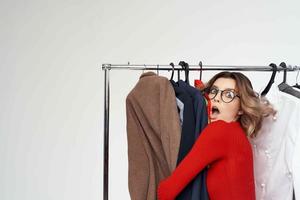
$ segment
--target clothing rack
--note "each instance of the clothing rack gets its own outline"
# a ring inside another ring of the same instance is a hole
[[[156,70],[158,75],[160,71],[172,71],[173,69],[171,65],[151,64],[133,64],[127,63],[129,64],[102,64],[102,70],[104,70],[104,144],[103,173],[103,200],[108,200],[108,180],[109,176],[108,172],[109,160],[109,115],[110,93],[110,83],[109,74],[110,70]],[[189,65],[189,71],[249,71],[257,71],[259,72],[274,71],[273,67],[267,66],[243,66],[221,65],[203,65],[200,62],[199,65]],[[283,72],[300,70],[300,66],[293,66],[289,65],[285,67],[279,66],[278,65],[276,71],[285,71]],[[179,76],[179,72],[184,70],[181,65],[174,65],[174,71],[177,71]]]

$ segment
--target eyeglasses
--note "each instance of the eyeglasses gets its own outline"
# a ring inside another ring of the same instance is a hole
[[[211,98],[211,100],[215,98],[219,92],[220,90],[221,94],[221,98],[223,102],[228,103],[229,103],[235,99],[235,97],[241,98],[240,97],[233,89],[231,89],[221,90],[215,87],[212,87],[209,91],[208,96],[210,100]]]

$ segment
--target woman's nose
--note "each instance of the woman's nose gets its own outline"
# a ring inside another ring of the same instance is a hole
[[[219,102],[220,100],[216,98],[212,99],[216,102]]]
[[[219,102],[221,98],[221,92],[218,92],[214,99],[216,102]]]

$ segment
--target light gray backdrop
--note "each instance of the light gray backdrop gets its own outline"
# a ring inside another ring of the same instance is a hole
[[[100,67],[102,63],[137,63],[166,64],[183,60],[196,65],[201,59],[204,64],[256,65],[268,65],[271,61],[278,64],[282,61],[295,65],[300,64],[299,50],[300,46],[300,22],[299,1],[284,0],[248,1],[233,0],[225,1],[166,1],[110,0],[86,1],[72,0],[60,1],[56,0],[40,1],[0,0],[0,170],[0,200],[102,200],[103,118],[103,73]],[[142,72],[124,71],[111,71],[111,88],[110,187],[109,194],[111,199],[130,199],[127,187],[127,150],[125,116],[125,98],[136,82]],[[248,73],[256,89],[260,92],[268,81],[271,73]],[[288,82],[294,85],[296,73],[288,73]],[[204,72],[203,79],[208,80],[213,73]],[[276,77],[281,82],[282,73]],[[199,74],[193,73],[191,80]],[[168,78],[171,73],[164,73]]]

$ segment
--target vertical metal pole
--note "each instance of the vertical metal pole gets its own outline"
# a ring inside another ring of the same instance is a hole
[[[108,200],[108,191],[109,171],[109,107],[110,99],[109,76],[109,70],[111,69],[111,65],[109,64],[103,64],[104,72],[105,76],[104,81],[104,90],[105,94],[104,99],[104,151],[103,170],[104,168],[103,175],[103,200]]]

